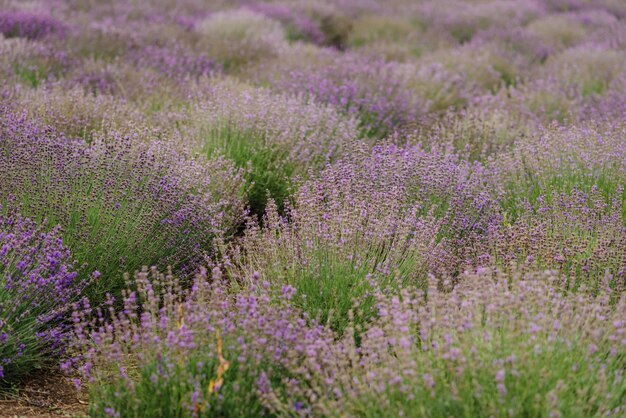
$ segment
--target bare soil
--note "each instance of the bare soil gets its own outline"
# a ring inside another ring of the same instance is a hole
[[[47,372],[33,376],[9,391],[5,390],[0,393],[0,417],[26,417],[31,418],[61,417],[84,417],[86,412],[86,397],[77,391],[73,384],[71,379],[56,372]]]

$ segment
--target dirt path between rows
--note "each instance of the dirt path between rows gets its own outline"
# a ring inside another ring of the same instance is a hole
[[[21,417],[36,418],[57,417],[81,417],[86,415],[86,398],[76,390],[70,378],[57,373],[48,372],[30,378],[9,392],[0,393],[0,417]]]

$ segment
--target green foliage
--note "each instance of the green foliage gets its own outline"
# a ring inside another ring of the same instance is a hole
[[[530,207],[537,211],[540,202],[550,205],[553,203],[555,196],[566,195],[571,195],[574,190],[586,193],[597,192],[604,198],[608,205],[614,198],[626,203],[626,190],[622,187],[623,183],[620,175],[609,170],[599,170],[591,172],[563,169],[556,171],[539,173],[529,168],[522,174],[508,180],[504,185],[504,195],[499,198],[500,205],[508,220],[513,221],[521,216],[528,207],[525,203],[530,203]],[[622,206],[622,216],[626,219],[626,206]]]
[[[295,289],[294,306],[307,313],[310,318],[316,318],[319,323],[326,324],[341,336],[348,326],[366,327],[376,315],[376,294],[394,294],[404,288],[424,286],[426,273],[424,263],[418,255],[407,250],[407,254],[397,255],[398,250],[383,242],[368,242],[365,236],[356,236],[351,239],[349,248],[339,248],[320,237],[298,241],[302,237],[292,236],[288,237],[285,233],[279,240],[289,243],[285,248],[267,248],[265,253],[260,250],[255,254],[250,254],[250,264],[262,271],[261,276],[271,284],[279,293],[287,284]],[[395,270],[386,271],[391,260],[395,261]],[[260,245],[271,246],[269,242]]]
[[[158,356],[149,363],[142,366],[133,377],[132,383],[123,379],[114,379],[92,387],[89,396],[89,416],[94,417],[109,417],[113,416],[128,417],[217,417],[268,416],[258,398],[255,384],[256,376],[244,365],[233,362],[223,376],[223,385],[217,389],[212,389],[217,377],[218,362],[211,353],[197,350],[184,359],[180,358],[177,362],[166,361],[167,356]],[[225,352],[227,358],[235,358],[235,352]]]
[[[25,83],[28,87],[37,88],[41,82],[46,80],[47,74],[45,70],[39,66],[35,65],[28,66],[17,63],[13,63],[13,69],[14,73],[21,82]]]
[[[492,367],[464,367],[461,363],[456,370],[447,362],[431,351],[424,351],[414,358],[433,379],[435,383],[432,388],[424,384],[416,385],[408,381],[408,393],[395,387],[388,387],[383,396],[377,395],[357,400],[351,408],[355,415],[366,417],[399,416],[409,413],[415,416],[436,418],[489,416],[496,417],[549,417],[553,416],[582,417],[600,416],[602,410],[611,410],[621,405],[621,400],[626,394],[626,383],[618,377],[622,372],[625,359],[623,355],[609,357],[603,365],[590,361],[587,352],[588,348],[581,343],[568,344],[557,341],[549,344],[540,336],[534,353],[521,348],[526,346],[521,339],[528,336],[513,333],[508,329],[496,330],[491,341],[486,341],[477,329],[474,339],[463,342],[462,357],[475,359],[479,357],[484,364],[502,364],[503,375],[502,384],[499,390],[496,376],[497,370]],[[590,387],[605,387],[614,394],[612,404],[598,404]]]
[[[289,151],[276,144],[268,143],[266,134],[249,130],[242,131],[231,125],[226,125],[221,127],[209,128],[203,131],[203,150],[209,156],[218,153],[234,161],[237,166],[246,169],[245,178],[249,186],[247,194],[249,205],[252,213],[260,217],[264,214],[269,197],[275,200],[282,211],[290,193],[293,175],[296,171],[296,164],[289,160]]]

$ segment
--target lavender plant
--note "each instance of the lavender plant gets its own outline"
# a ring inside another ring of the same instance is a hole
[[[359,117],[363,134],[373,137],[383,137],[398,127],[416,121],[424,112],[424,104],[419,96],[411,93],[403,73],[397,70],[394,65],[379,61],[377,62],[365,61],[359,56],[346,54],[340,55],[332,50],[314,54],[315,63],[313,67],[307,64],[311,61],[300,59],[293,68],[277,77],[271,77],[269,81],[276,89],[297,94],[305,94],[317,100],[342,109],[348,114]]]
[[[559,269],[570,278],[570,286],[577,287],[582,281],[592,288],[605,271],[612,275],[611,284],[620,288],[624,285],[624,261],[621,255],[623,251],[624,211],[622,136],[623,126],[602,123],[588,125],[584,128],[551,128],[516,143],[513,159],[501,159],[496,165],[499,172],[493,179],[501,186],[494,187],[503,211],[504,221],[492,239],[496,257],[506,264],[513,260],[517,263],[538,263],[545,268]]]
[[[488,163],[492,159],[505,155],[513,149],[516,142],[520,141],[525,137],[535,134],[539,128],[535,119],[505,108],[481,101],[477,101],[475,105],[461,111],[449,111],[444,118],[437,118],[429,124],[422,125],[411,131],[410,127],[403,135],[396,136],[398,140],[409,143],[422,143],[425,147],[434,146],[445,146],[454,150],[466,160]],[[498,101],[490,96],[488,100],[492,102]]]
[[[32,41],[22,38],[6,38],[0,33],[0,51],[2,54],[0,58],[0,66],[3,72],[0,79],[13,85],[22,85],[28,87],[37,87],[41,84],[49,80],[53,80],[59,78],[67,71],[70,61],[64,51],[50,50],[48,46],[38,41]]]
[[[258,2],[246,6],[255,12],[266,16],[282,23],[285,27],[287,40],[295,41],[302,40],[311,42],[322,46],[326,42],[326,37],[319,23],[305,14],[305,11],[295,4],[286,4],[262,2]]]
[[[587,30],[581,23],[576,21],[566,14],[551,14],[536,20],[530,23],[527,28],[530,33],[539,37],[544,43],[557,50],[562,50],[576,45],[583,41],[587,35]]]
[[[494,164],[495,179],[494,190],[500,197],[498,198],[510,216],[516,217],[515,201],[527,199],[533,204],[540,196],[549,200],[553,192],[568,194],[574,190],[590,193],[595,188],[604,198],[607,203],[614,199],[622,200],[624,196],[620,190],[624,175],[624,148],[623,141],[624,127],[622,123],[607,122],[586,123],[578,127],[560,127],[553,125],[518,141],[515,145],[512,156],[502,158]]]
[[[154,45],[148,45],[131,52],[133,63],[140,67],[151,67],[162,73],[168,77],[182,82],[185,78],[206,76],[215,72],[218,67],[214,61],[205,54],[196,53],[186,50],[180,45],[174,45],[167,47],[162,47]]]
[[[250,185],[247,195],[252,212],[259,216],[263,215],[269,194],[282,208],[289,195],[292,179],[297,176],[306,176],[309,170],[318,170],[341,155],[344,144],[355,139],[358,135],[356,120],[341,115],[333,107],[306,100],[301,97],[275,94],[265,89],[257,89],[225,80],[212,83],[189,119],[188,125],[181,127],[182,136],[194,139],[193,147],[210,156],[217,153],[229,158],[246,171],[245,177]]]
[[[431,25],[437,28],[441,36],[448,35],[453,37],[457,42],[462,43],[468,42],[481,30],[506,27],[508,25],[521,25],[531,20],[541,14],[541,9],[540,5],[532,1],[513,2],[507,1],[494,1],[474,3],[454,0],[450,1],[430,1],[420,4],[416,14],[423,25]]]
[[[87,281],[78,282],[77,274],[72,265],[72,260],[69,249],[64,246],[59,227],[55,227],[49,231],[29,218],[22,217],[18,212],[14,201],[9,200],[10,207],[0,206],[0,359],[0,382],[13,382],[31,372],[52,365],[51,357],[60,353],[67,341],[67,325],[63,320],[71,309],[71,303],[77,298]]]
[[[72,248],[74,257],[90,271],[99,270],[102,276],[91,286],[90,294],[101,300],[106,292],[117,293],[121,288],[123,271],[138,269],[145,258],[159,264],[190,268],[198,258],[211,249],[210,243],[213,238],[228,235],[238,222],[243,212],[241,175],[224,159],[209,160],[186,157],[184,153],[160,141],[143,142],[138,139],[113,133],[94,137],[91,143],[65,137],[44,126],[40,126],[19,115],[5,114],[2,120],[0,168],[3,181],[0,187],[0,198],[4,201],[13,195],[24,213],[41,223],[46,218],[49,225],[61,224],[66,244]]]
[[[106,135],[108,131],[131,131],[130,126],[145,127],[148,123],[144,114],[133,104],[113,96],[101,94],[97,95],[88,93],[77,87],[70,89],[65,89],[58,86],[45,86],[41,88],[24,90],[17,92],[8,104],[12,106],[14,112],[20,112],[27,111],[29,117],[49,126],[71,138],[82,138],[88,142],[96,135]]]
[[[38,39],[53,35],[63,35],[66,30],[63,24],[52,17],[48,15],[22,11],[2,11],[0,14],[0,32],[6,37],[19,37],[31,39]]]
[[[379,298],[377,307],[380,315],[367,329],[357,348],[351,335],[330,347],[324,346],[321,351],[310,350],[295,377],[299,383],[294,392],[271,391],[268,396],[277,414],[312,416],[451,416],[471,417],[486,413],[496,416],[592,416],[619,415],[623,412],[626,387],[624,380],[624,300],[611,304],[611,290],[605,286],[597,298],[591,299],[583,295],[563,295],[560,291],[560,277],[552,272],[505,275],[484,270],[475,274],[466,275],[451,292],[438,292],[432,283],[427,294],[406,292],[400,296]],[[297,398],[301,408],[293,408]]]
[[[283,29],[279,23],[253,11],[241,8],[243,9],[217,12],[197,24],[195,29],[201,36],[201,42],[226,71],[234,71],[241,66],[269,56],[275,56],[287,45]]]
[[[297,305],[314,317],[320,313],[322,322],[329,320],[333,329],[341,331],[347,326],[349,312],[355,300],[360,301],[366,318],[372,313],[374,291],[379,290],[392,292],[403,287],[422,286],[428,272],[436,272],[443,277],[457,275],[464,265],[482,254],[481,242],[490,226],[498,217],[493,203],[479,181],[472,177],[469,166],[459,161],[451,154],[425,151],[417,147],[404,149],[391,146],[379,146],[371,153],[366,150],[352,153],[350,158],[324,170],[321,175],[304,184],[295,195],[293,207],[287,210],[287,219],[279,216],[274,206],[270,206],[262,229],[252,224],[246,232],[239,252],[230,258],[244,270],[243,277],[249,277],[254,271],[278,289],[287,284],[297,290]]]
[[[575,48],[571,48],[553,57],[546,62],[546,73],[558,74],[564,83],[578,87],[583,97],[594,95],[602,95],[608,88],[616,77],[621,73],[626,61],[622,54],[615,50],[600,48],[595,44],[586,44]]]
[[[596,292],[600,279],[606,279],[612,287],[619,291],[626,289],[626,262],[624,258],[625,242],[624,235],[626,231],[623,216],[623,191],[621,187],[617,190],[619,196],[607,203],[605,198],[596,186],[588,193],[574,189],[570,194],[553,192],[552,196],[538,198],[535,209],[527,201],[523,213],[514,221],[506,221],[502,227],[494,230],[490,239],[494,249],[493,254],[495,262],[501,265],[537,265],[558,270],[567,278],[566,288],[577,289],[583,284]]]
[[[225,416],[266,415],[268,410],[258,389],[271,382],[280,386],[286,364],[296,360],[303,351],[333,338],[321,327],[308,328],[298,312],[289,304],[293,293],[287,288],[280,297],[271,300],[261,281],[251,292],[234,295],[230,293],[217,267],[208,278],[206,270],[200,272],[190,290],[183,295],[172,273],[162,274],[153,268],[136,274],[124,296],[124,309],[116,312],[111,306],[92,308],[87,301],[79,304],[73,314],[75,339],[73,348],[74,358],[65,363],[64,368],[78,367],[85,382],[90,382],[90,416],[194,416],[198,417]]]

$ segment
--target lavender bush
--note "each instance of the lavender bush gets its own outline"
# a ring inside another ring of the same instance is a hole
[[[22,11],[2,11],[0,14],[0,32],[6,37],[19,37],[31,39],[37,39],[46,37],[54,34],[58,35],[62,35],[66,30],[63,24],[52,17],[47,15]]]
[[[195,26],[196,31],[200,34],[201,42],[226,70],[235,70],[240,66],[270,56],[278,54],[286,43],[284,32],[279,23],[260,14],[255,13],[248,9],[240,9],[238,10],[217,12]]]
[[[578,414],[596,416],[622,414],[624,406],[624,344],[623,299],[611,306],[611,290],[606,288],[595,300],[582,296],[566,296],[559,292],[559,276],[552,273],[505,276],[497,272],[483,271],[465,276],[451,292],[438,292],[431,288],[427,294],[405,292],[400,296],[378,299],[379,317],[369,325],[358,347],[350,336],[334,344],[308,350],[304,365],[295,369],[298,383],[290,394],[282,395],[280,387],[267,396],[278,415],[327,416],[341,415],[374,416],[477,416],[487,412],[495,416],[570,416]],[[293,407],[296,398],[304,408]]]
[[[290,304],[292,290],[286,289],[278,299],[270,298],[263,284],[257,281],[258,289],[239,295],[231,295],[217,267],[208,278],[206,270],[201,271],[190,290],[182,296],[176,278],[153,269],[136,274],[125,294],[123,311],[115,313],[112,307],[93,308],[85,301],[78,305],[72,316],[76,338],[73,348],[75,357],[64,364],[65,368],[78,367],[84,379],[99,389],[91,394],[90,414],[94,416],[150,416],[161,415],[184,416],[223,416],[262,415],[268,411],[258,387],[270,381],[280,384],[281,378],[288,376],[282,367],[298,358],[298,353],[292,351],[295,346],[299,352],[333,338],[323,327],[306,328],[306,322]]]
[[[298,66],[270,80],[276,89],[293,93],[306,94],[317,100],[344,109],[346,113],[360,117],[363,132],[368,136],[384,136],[398,126],[416,121],[423,112],[423,105],[419,97],[409,90],[402,73],[396,70],[394,65],[381,62],[365,62],[361,57],[353,55],[339,55],[333,51],[325,51],[314,57],[315,63],[313,68],[309,65],[300,67],[308,61],[300,61],[294,64]]]
[[[582,124],[578,127],[559,127],[554,125],[518,141],[515,146],[511,155],[505,156],[493,164],[493,171],[496,175],[494,189],[503,205],[511,215],[515,215],[515,201],[527,199],[533,202],[540,196],[549,199],[552,192],[568,194],[575,189],[588,193],[593,189],[597,189],[608,202],[615,197],[620,203],[624,195],[619,191],[624,177],[624,124],[619,122],[599,122]]]
[[[101,135],[111,131],[129,131],[132,126],[138,129],[149,124],[147,119],[135,105],[117,97],[102,94],[98,95],[87,93],[80,88],[64,89],[57,86],[46,86],[36,89],[23,90],[15,93],[12,101],[8,103],[15,112],[27,111],[30,118],[38,120],[62,133],[67,137],[80,138],[90,141],[96,135]]]
[[[8,113],[2,119],[0,169],[3,181],[0,187],[0,199],[14,196],[24,213],[40,222],[46,219],[50,225],[61,224],[65,241],[72,249],[74,256],[90,270],[99,270],[102,276],[93,284],[92,294],[103,298],[106,291],[116,293],[122,284],[122,271],[138,269],[144,258],[159,263],[191,267],[195,260],[211,249],[210,243],[213,238],[226,235],[235,227],[243,212],[240,174],[227,162],[221,159],[210,160],[187,158],[184,153],[160,141],[142,142],[140,138],[113,133],[94,137],[91,142],[68,138],[47,127],[31,122],[22,116]]]
[[[294,41],[299,40],[309,41],[316,44],[323,45],[326,41],[326,37],[322,29],[320,24],[306,14],[305,11],[296,5],[268,3],[264,2],[259,2],[248,5],[250,9],[280,22],[285,26],[287,39]]]
[[[253,213],[262,216],[267,202],[268,194],[278,202],[281,208],[289,195],[292,180],[297,176],[306,176],[311,169],[319,169],[328,163],[337,159],[343,151],[343,146],[358,136],[356,119],[341,115],[335,108],[296,96],[274,94],[268,90],[234,83],[230,80],[212,82],[207,91],[189,119],[189,123],[181,127],[182,136],[192,138],[194,148],[210,156],[217,153],[225,156],[246,170],[245,178],[251,186],[247,194],[249,204]]]
[[[273,286],[293,286],[302,296],[296,302],[312,316],[321,314],[322,322],[332,316],[331,327],[337,330],[344,329],[354,300],[373,302],[373,291],[378,290],[396,289],[406,286],[422,287],[428,272],[434,272],[452,278],[469,263],[482,255],[482,241],[490,227],[498,218],[494,203],[469,165],[457,160],[454,155],[414,148],[381,147],[372,151],[353,152],[350,157],[323,171],[321,175],[304,184],[295,195],[293,206],[287,211],[288,219],[281,218],[272,206],[267,212],[264,229],[253,225],[247,229],[240,251],[230,258],[245,271],[244,277],[256,272]]]
[[[62,322],[73,302],[87,282],[79,282],[73,267],[69,249],[65,247],[58,226],[48,231],[30,219],[21,216],[14,206],[0,206],[0,359],[0,381],[10,381],[50,364],[51,356],[59,354],[67,341],[68,326]],[[11,199],[8,204],[15,204]]]
[[[515,259],[519,262],[537,262],[546,267],[560,269],[571,276],[571,286],[578,286],[582,280],[591,286],[606,272],[612,275],[611,284],[623,288],[625,263],[622,257],[624,224],[623,153],[623,125],[602,123],[588,125],[583,128],[551,128],[516,143],[513,159],[498,161],[497,188],[505,221],[492,240],[497,254],[505,264]]]
[[[457,112],[450,112],[443,118],[438,118],[429,124],[420,126],[412,130],[408,128],[404,134],[396,137],[397,140],[411,144],[418,143],[427,147],[431,146],[444,146],[461,155],[463,159],[470,161],[479,161],[487,163],[494,158],[498,158],[514,148],[516,142],[520,141],[524,138],[536,134],[539,128],[535,119],[518,113],[505,108],[478,101],[473,107]],[[488,98],[492,101],[497,103],[497,99]]]
[[[66,72],[70,64],[70,60],[65,52],[51,50],[44,44],[37,41],[31,41],[21,38],[6,38],[0,34],[0,51],[2,54],[0,58],[0,66],[3,72],[0,78],[4,83],[8,82],[16,86],[37,87],[44,82],[58,78]]]

